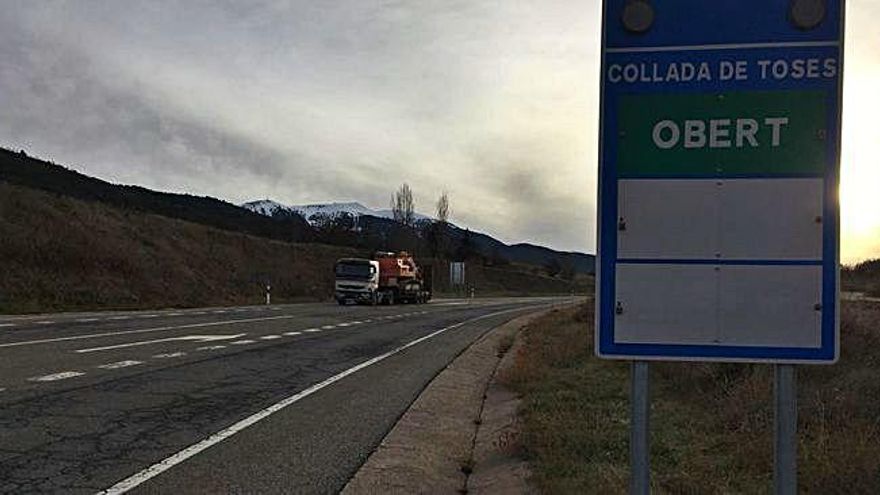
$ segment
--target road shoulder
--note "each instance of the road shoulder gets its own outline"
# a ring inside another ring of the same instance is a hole
[[[374,493],[528,493],[528,466],[508,448],[517,434],[517,397],[496,381],[497,372],[513,354],[508,352],[521,330],[531,321],[548,312],[544,310],[517,318],[490,331],[462,353],[430,383],[404,414],[342,491],[345,495]]]

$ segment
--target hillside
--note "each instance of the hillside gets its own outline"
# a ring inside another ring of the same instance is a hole
[[[0,148],[0,181],[63,195],[83,200],[100,202],[116,207],[176,218],[226,230],[241,232],[274,239],[290,241],[308,241],[314,239],[312,230],[303,218],[293,214],[269,218],[215,198],[159,192],[137,186],[117,185],[79,173],[56,164],[34,158],[22,153]]]
[[[578,273],[589,274],[594,272],[594,256],[581,253],[566,253],[527,244],[507,245],[487,235],[450,226],[444,237],[445,252],[438,253],[428,245],[425,227],[430,226],[430,218],[418,214],[419,225],[413,229],[403,228],[391,219],[388,210],[373,210],[356,203],[333,203],[318,205],[287,206],[268,200],[251,202],[242,207],[213,198],[160,192],[136,186],[113,184],[25,154],[0,148],[0,181],[88,201],[95,201],[119,208],[184,220],[220,229],[290,242],[315,242],[368,250],[396,250],[404,247],[423,257],[438,254],[458,258],[477,257],[490,264],[499,261],[540,265],[556,264]]]
[[[10,184],[0,181],[0,258],[4,261],[0,274],[0,313],[40,312],[66,310],[209,306],[214,305],[259,304],[263,301],[265,281],[271,282],[274,302],[329,300],[333,289],[333,263],[340,257],[370,255],[362,250],[312,243],[290,243],[216,228],[130,209],[117,208],[97,201],[87,201]],[[495,294],[536,294],[567,293],[577,286],[567,281],[531,273],[521,267],[505,270],[474,266],[468,276],[480,295]],[[442,291],[445,281],[444,269],[438,272],[437,289]],[[583,282],[576,287],[583,291]]]

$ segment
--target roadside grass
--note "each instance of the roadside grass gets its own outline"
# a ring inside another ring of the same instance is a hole
[[[593,302],[574,308],[557,310],[529,325],[512,367],[506,370],[501,379],[523,397],[521,413],[524,424],[521,447],[532,466],[534,484],[545,493],[627,493],[628,485],[629,363],[596,359],[593,348]],[[652,493],[772,493],[773,446],[772,367],[768,365],[688,363],[659,363],[651,365],[652,422],[651,429]],[[799,492],[826,494],[880,493],[880,304],[868,302],[844,302],[841,317],[841,361],[833,366],[798,366],[799,416]]]

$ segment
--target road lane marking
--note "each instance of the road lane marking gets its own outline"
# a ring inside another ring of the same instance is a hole
[[[258,341],[245,339],[246,340],[239,340],[231,342],[230,344],[235,345],[245,345],[255,343]]]
[[[12,347],[77,340],[91,339],[112,336],[146,333],[182,329],[208,327],[241,323],[246,323],[284,319],[291,319],[297,317],[294,315],[281,315],[277,316],[239,319],[214,322],[197,323],[182,325],[157,327],[145,329],[132,330],[75,336],[27,341],[23,341],[0,344],[0,348]]]
[[[2,323],[1,325],[0,323],[0,328],[12,327],[16,325],[13,323]]]
[[[322,330],[318,328],[308,328],[310,329],[305,329],[304,332],[311,333],[319,332]]]
[[[366,319],[365,321],[364,319],[364,323],[370,323],[374,320],[370,319]]]
[[[88,353],[109,350],[147,345],[175,341],[183,341],[192,340],[202,342],[209,342],[213,341],[235,339],[247,335],[246,333],[231,335],[193,335],[160,339],[119,344],[92,348],[80,349],[73,351],[77,353]]]
[[[49,382],[67,379],[82,376],[86,374],[84,372],[76,371],[66,371],[48,375],[29,378],[28,381],[39,382]]]
[[[184,313],[177,312],[173,312],[171,313],[167,313],[167,316],[180,316]]]
[[[502,314],[529,309],[537,309],[533,307],[522,307],[487,314],[467,320],[442,328],[361,363],[355,366],[330,377],[276,403],[220,431],[125,479],[102,491],[97,495],[120,495],[151,479],[207,449],[231,437],[249,427],[350,375],[384,360],[418,344],[450,330],[484,319]]]
[[[97,366],[97,368],[108,370],[111,370],[123,368],[139,365],[144,363],[142,361],[130,360],[124,360],[116,362],[109,363]]]
[[[224,310],[216,310],[212,312],[215,314],[219,314],[226,313],[226,311]]]
[[[283,338],[279,335],[266,335],[261,337],[260,338],[260,339],[265,340],[273,340]]]
[[[351,325],[358,325],[364,323],[361,321],[355,321],[351,322]]]
[[[336,327],[336,325],[325,325],[321,327],[321,329],[328,330],[328,329],[332,329]]]
[[[295,331],[289,331],[291,332],[286,332],[282,335],[289,336],[295,336],[303,334],[301,333],[303,332]]]
[[[116,321],[127,320],[133,318],[130,316],[117,316],[108,318],[110,320]]]
[[[55,322],[53,321],[47,320],[44,320],[35,322],[36,324],[43,325],[47,325],[52,324]]]
[[[351,326],[351,323],[346,323],[345,322],[337,324],[338,327],[346,327]]]
[[[198,312],[193,312],[189,314],[198,315],[203,315],[207,313],[203,311],[196,311]]]
[[[157,354],[153,356],[152,357],[156,359],[167,359],[181,357],[186,355],[188,353],[181,351],[178,352]]]
[[[144,319],[151,318],[155,318],[159,316],[160,315],[154,314],[147,314],[143,315],[139,315],[138,318],[142,318]]]
[[[97,318],[81,318],[74,321],[79,322],[92,322],[99,321],[99,319]]]
[[[195,350],[200,351],[204,351],[215,350],[224,349],[228,346],[224,345],[208,345],[210,346],[205,346],[199,347]]]
[[[4,392],[8,389],[0,387],[0,393]]]

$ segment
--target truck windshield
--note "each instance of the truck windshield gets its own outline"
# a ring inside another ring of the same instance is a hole
[[[357,278],[366,279],[371,277],[373,268],[370,264],[357,264],[341,263],[336,265],[336,276],[343,278]]]

